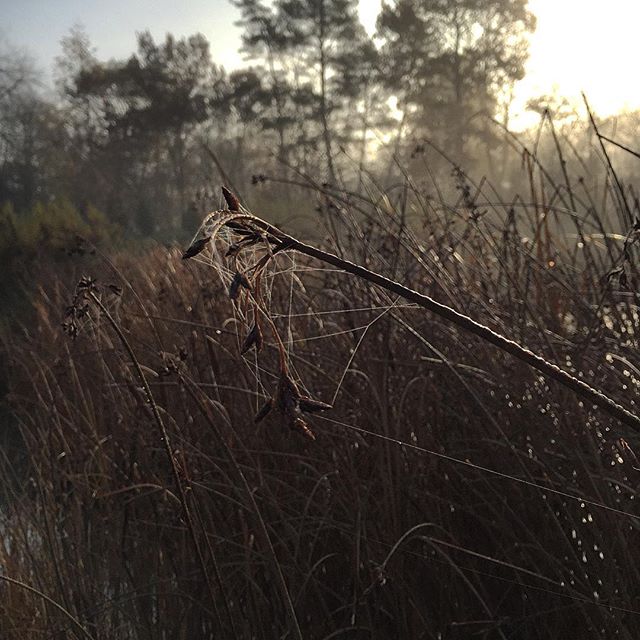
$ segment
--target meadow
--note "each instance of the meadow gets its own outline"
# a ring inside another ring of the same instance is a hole
[[[299,190],[317,206],[317,219],[291,239],[247,211],[230,192],[187,246],[135,245],[111,254],[81,240],[63,268],[51,269],[44,260],[32,267],[32,313],[5,335],[2,351],[13,425],[0,452],[0,637],[13,640],[75,637],[101,639],[457,639],[636,638],[640,622],[637,486],[639,433],[636,393],[640,380],[636,260],[639,229],[637,204],[605,159],[590,176],[570,179],[563,156],[552,155],[553,169],[523,147],[513,154],[527,194],[506,201],[487,179],[475,181],[452,162],[444,189],[441,176],[429,181],[428,149],[423,149],[425,183],[419,184],[408,174],[388,188],[364,172],[357,193],[298,176]],[[438,303],[424,309],[407,288]],[[380,275],[399,284],[394,290],[381,286]]]

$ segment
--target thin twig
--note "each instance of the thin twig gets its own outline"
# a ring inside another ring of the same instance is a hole
[[[0,575],[0,580],[1,580],[19,587],[36,595],[57,609],[69,619],[73,623],[74,627],[81,632],[80,637],[84,637],[90,640],[94,640],[94,638],[84,627],[67,609],[45,594],[37,589],[25,583],[7,576]]]
[[[105,306],[93,291],[89,291],[89,296],[100,309],[117,335],[128,354],[143,388],[156,423],[159,429],[166,453],[169,459],[173,476],[188,529],[197,554],[201,569],[206,582],[210,598],[219,622],[220,618],[213,588],[206,566],[205,558],[197,538],[192,516],[189,508],[186,494],[172,449],[168,432],[165,426],[147,380],[136,356],[123,331]]]

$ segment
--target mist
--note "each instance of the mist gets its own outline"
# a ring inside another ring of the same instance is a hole
[[[99,8],[61,3],[57,13],[11,3],[0,48],[0,634],[7,640],[74,637],[119,639],[174,638],[463,638],[634,637],[637,626],[637,456],[640,428],[635,391],[640,384],[637,246],[640,226],[637,94],[595,57],[574,55],[582,34],[593,33],[620,58],[620,34],[588,4],[554,10],[543,0],[389,0],[364,4],[353,0],[237,0],[179,7],[145,2]]]

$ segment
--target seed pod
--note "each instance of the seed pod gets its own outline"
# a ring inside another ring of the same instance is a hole
[[[301,418],[297,418],[290,423],[290,429],[297,431],[301,431],[304,435],[312,440],[316,440],[315,436],[308,426],[308,424]]]
[[[242,273],[236,272],[232,280],[229,290],[229,296],[232,300],[236,300],[238,298],[241,286],[250,291],[252,288],[251,284],[246,276]]]
[[[258,324],[254,324],[252,328],[245,339],[241,348],[240,354],[243,355],[247,352],[254,346],[255,346],[257,353],[261,352],[264,343],[262,331]]]
[[[230,190],[223,186],[222,191],[224,197],[230,211],[240,211],[240,201]]]
[[[309,413],[313,413],[333,409],[332,405],[327,404],[323,402],[304,396],[299,398],[299,404],[301,411]]]
[[[273,400],[269,399],[262,407],[254,417],[254,423],[258,424],[267,416],[272,409],[273,405]]]
[[[192,243],[182,255],[182,259],[185,260],[193,257],[197,255],[203,251],[210,240],[210,237],[206,237],[197,240]]]
[[[248,231],[248,234],[238,242],[230,244],[224,257],[232,257],[238,254],[243,249],[253,246],[263,240],[263,236],[256,232],[243,229],[243,233]]]

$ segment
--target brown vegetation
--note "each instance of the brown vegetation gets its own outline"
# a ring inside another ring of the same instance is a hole
[[[114,264],[92,256],[78,257],[98,280],[84,278],[75,290],[51,275],[37,300],[37,318],[4,348],[11,365],[11,402],[18,419],[21,445],[1,456],[4,495],[0,563],[13,582],[0,585],[0,636],[12,639],[77,636],[99,638],[465,638],[634,637],[639,621],[636,492],[638,434],[506,352],[379,287],[302,254],[284,238],[226,211],[212,218],[214,242],[199,234],[186,262],[176,248],[119,255]],[[488,185],[476,185],[457,168],[458,201],[433,198],[406,178],[400,188],[379,192],[371,180],[367,198],[306,182],[319,202],[328,250],[445,304],[529,349],[635,414],[635,389],[639,386],[634,225],[618,238],[604,228],[617,215],[625,219],[623,186],[611,182],[598,208],[578,193],[582,185],[557,184],[530,153],[526,164],[533,200],[498,205]]]

